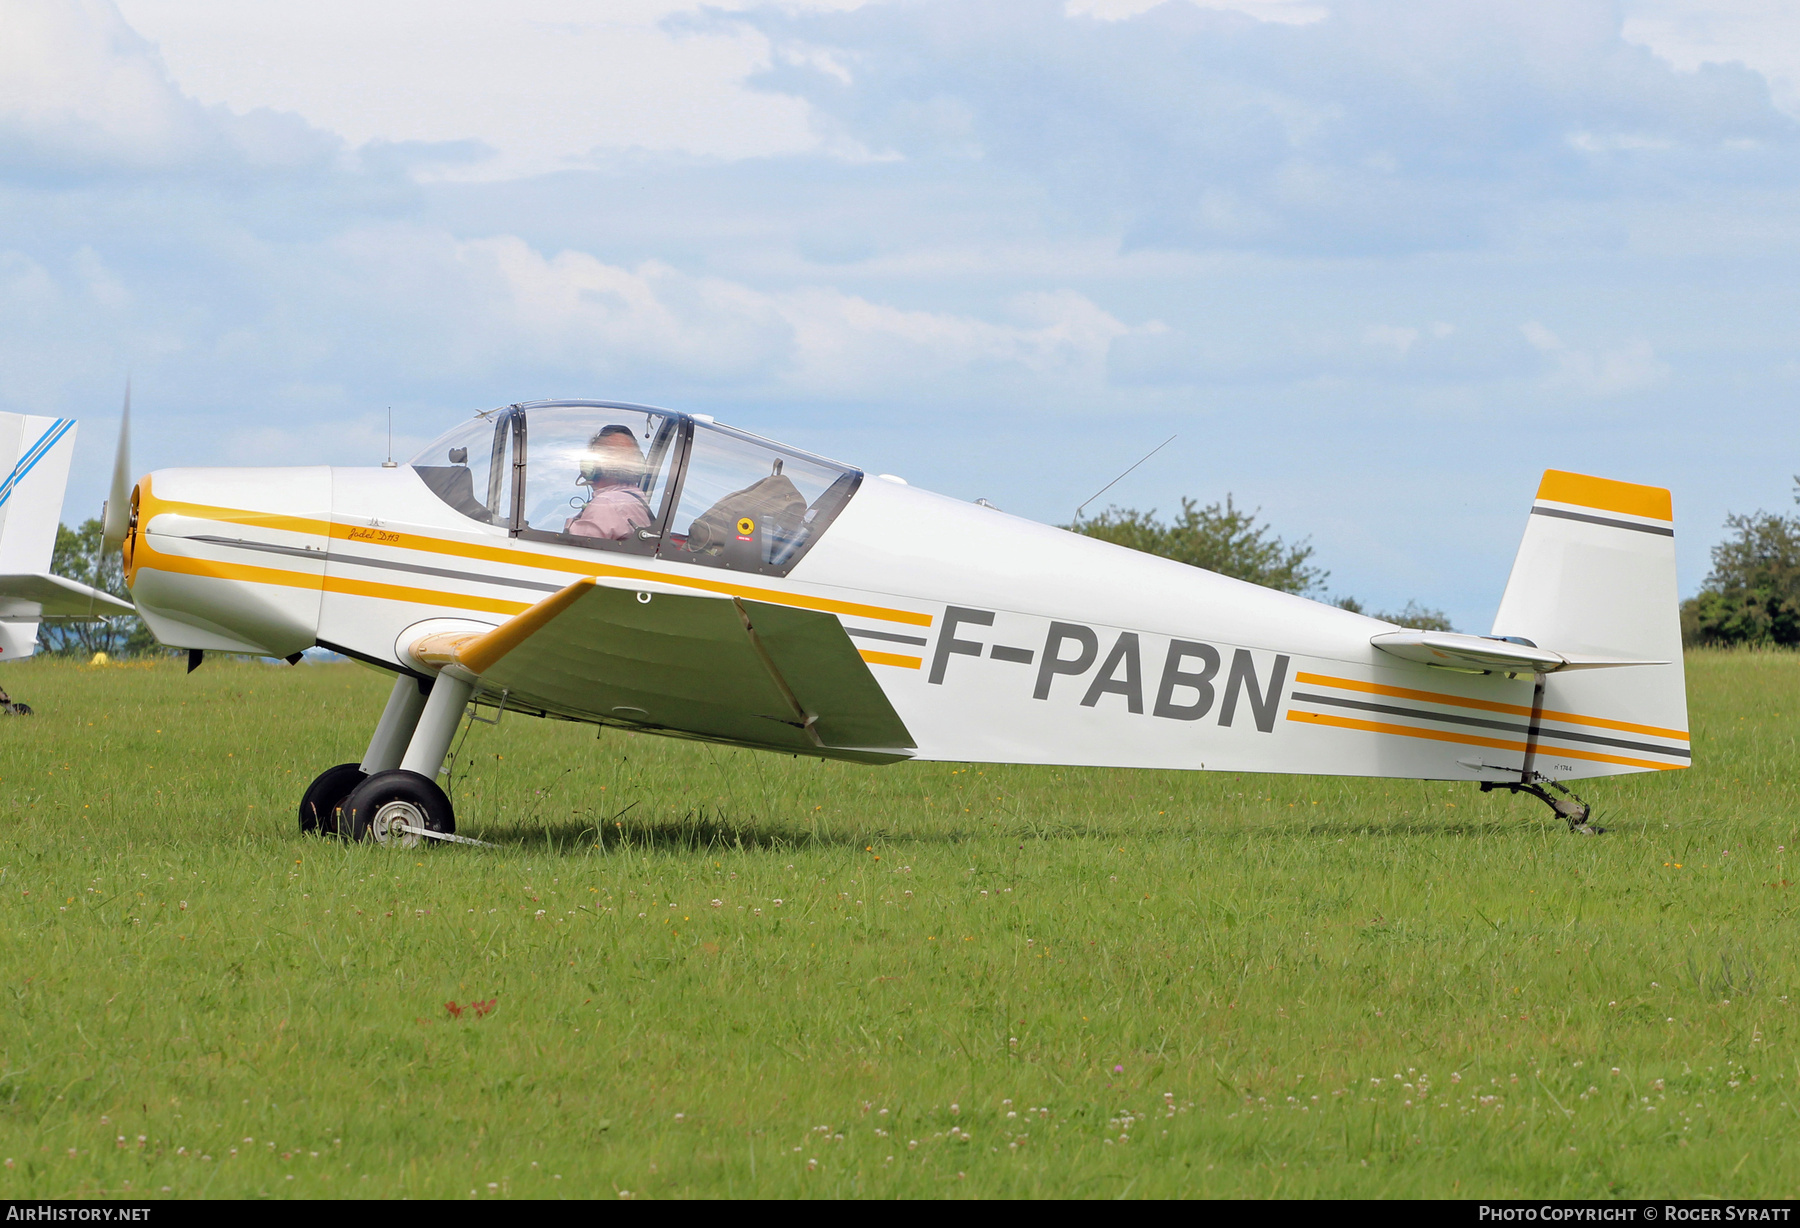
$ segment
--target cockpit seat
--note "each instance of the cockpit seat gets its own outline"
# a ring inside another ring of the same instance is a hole
[[[489,509],[475,497],[471,470],[464,465],[428,466],[415,464],[413,468],[436,495],[458,512],[482,523],[491,523],[493,518]]]
[[[774,472],[743,489],[728,494],[692,522],[688,530],[686,550],[716,556],[735,554],[746,545],[745,537],[755,544],[748,550],[766,563],[768,552],[765,542],[773,545],[789,541],[801,532],[809,503],[786,475]]]

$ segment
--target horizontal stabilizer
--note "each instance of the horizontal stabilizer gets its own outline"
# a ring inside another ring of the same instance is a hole
[[[87,621],[134,612],[135,606],[107,593],[65,578],[46,573],[0,574],[0,622],[41,621]]]
[[[1436,631],[1398,631],[1375,635],[1370,642],[1383,651],[1406,660],[1453,669],[1513,673],[1551,673],[1565,670],[1644,665],[1666,665],[1668,661],[1627,659],[1588,654],[1564,653],[1487,637]]]

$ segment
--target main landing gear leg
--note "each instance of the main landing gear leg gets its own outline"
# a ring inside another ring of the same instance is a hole
[[[299,821],[301,833],[338,834],[341,806],[350,793],[373,773],[397,767],[417,725],[425,703],[424,683],[412,676],[404,674],[398,676],[362,763],[339,764],[320,774],[309,786],[300,802]]]
[[[453,835],[455,826],[452,804],[436,780],[473,689],[472,683],[441,675],[432,683],[430,694],[416,718],[396,767],[384,766],[374,771],[344,799],[340,813],[343,832],[354,840],[372,839],[379,844],[412,849],[422,840],[416,829]],[[390,707],[399,697],[398,686]]]
[[[385,708],[360,765],[361,771],[368,775],[398,767],[420,721],[430,684],[411,675],[401,674],[396,679]]]
[[[1565,786],[1540,774],[1532,773],[1534,780],[1530,782],[1481,782],[1480,789],[1483,793],[1498,789],[1534,796],[1549,806],[1555,814],[1567,822],[1571,833],[1589,835],[1602,834],[1606,829],[1589,824],[1591,807]],[[1563,796],[1555,796],[1551,790]]]

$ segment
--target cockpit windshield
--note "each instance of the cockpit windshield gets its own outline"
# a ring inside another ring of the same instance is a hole
[[[436,440],[410,463],[436,496],[464,516],[530,540],[660,557],[669,561],[784,576],[847,503],[862,478],[860,471],[713,422],[652,409],[596,402],[537,402],[482,413]]]
[[[696,421],[679,499],[662,554],[667,559],[782,575],[849,499],[862,475],[854,469],[726,427]]]
[[[679,434],[680,419],[656,411],[585,406],[527,407],[524,419],[526,470],[522,529],[583,539],[581,544],[651,542],[662,510]]]
[[[482,523],[511,527],[511,450],[510,409],[484,412],[450,430],[409,462],[433,493],[458,512]]]

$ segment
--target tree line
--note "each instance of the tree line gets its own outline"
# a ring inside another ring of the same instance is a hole
[[[1180,514],[1164,522],[1153,508],[1148,512],[1111,507],[1099,515],[1063,527],[1085,535],[1281,591],[1325,601],[1355,613],[1369,613],[1359,601],[1349,595],[1332,596],[1326,585],[1330,573],[1314,563],[1314,548],[1308,539],[1287,543],[1269,525],[1258,521],[1258,512],[1238,508],[1229,492],[1224,501],[1201,506],[1196,499],[1182,497]],[[1447,631],[1453,630],[1447,614],[1410,600],[1403,610],[1375,612],[1370,616],[1413,629]]]
[[[1800,514],[1788,516],[1761,511],[1727,516],[1728,536],[1711,549],[1712,568],[1698,593],[1680,605],[1681,634],[1685,646],[1800,647]],[[1181,514],[1165,522],[1151,512],[1117,508],[1067,527],[1084,534],[1283,591],[1328,601],[1355,612],[1367,612],[1355,598],[1330,596],[1325,583],[1329,574],[1314,563],[1314,549],[1307,540],[1286,543],[1253,513],[1237,508],[1229,495],[1224,502],[1201,506],[1193,499],[1181,500]],[[1447,616],[1410,600],[1402,611],[1373,612],[1374,617],[1416,629],[1451,630]],[[1795,476],[1795,501],[1800,504],[1800,475]]]
[[[1730,535],[1711,549],[1712,568],[1697,595],[1681,604],[1681,623],[1685,646],[1800,647],[1800,517],[1760,512],[1728,515],[1726,525]],[[1800,503],[1800,475],[1796,475],[1796,501]]]
[[[123,615],[92,622],[48,622],[40,624],[38,634],[40,650],[55,655],[89,657],[100,651],[113,658],[172,652],[159,644],[138,615]],[[103,522],[98,518],[90,518],[75,530],[59,523],[51,566],[52,573],[71,579],[128,601],[120,551],[103,549]]]

